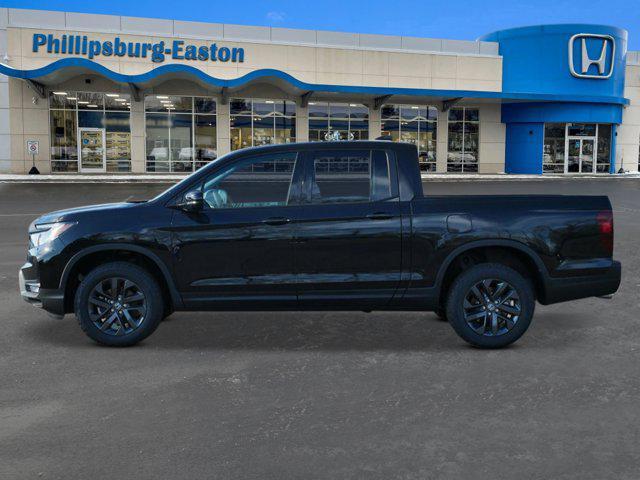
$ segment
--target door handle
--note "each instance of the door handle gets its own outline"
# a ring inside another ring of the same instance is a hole
[[[271,217],[262,221],[263,224],[275,226],[280,225],[284,225],[290,223],[291,220],[289,218],[281,217]]]
[[[394,217],[392,214],[384,212],[377,212],[366,215],[366,218],[373,220],[385,220],[390,219]]]

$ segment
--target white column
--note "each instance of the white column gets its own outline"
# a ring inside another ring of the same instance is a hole
[[[299,101],[296,106],[296,142],[309,142],[309,126],[308,111],[308,107],[301,107]]]
[[[437,134],[436,157],[436,173],[446,173],[447,169],[448,137],[448,112],[444,112],[441,107],[438,109],[437,124]]]
[[[370,107],[369,112],[369,139],[374,140],[381,136],[381,109],[376,110]]]
[[[479,107],[479,158],[478,173],[503,173],[505,169],[506,124],[501,123],[501,104],[486,104]],[[542,161],[542,152],[540,152],[540,161]]]
[[[4,75],[0,75],[0,173],[11,173],[11,140],[10,123],[9,92],[8,78]],[[0,35],[6,35],[6,31],[0,31]]]
[[[217,156],[219,157],[231,151],[230,138],[230,108],[229,103],[223,104],[218,99],[217,106],[216,131],[217,137]]]
[[[620,168],[630,172],[638,172],[640,145],[640,65],[632,64],[628,62],[626,68],[625,89],[624,96],[630,100],[630,104],[623,109],[622,120],[622,124],[617,127],[617,131],[615,155],[615,169],[616,173]]]
[[[139,101],[135,101],[132,96],[131,101],[131,120],[130,124],[131,128],[131,169],[132,173],[144,173],[146,170],[146,147],[145,143],[146,139],[145,125],[144,98]]]
[[[9,88],[8,77],[0,74],[0,173],[11,173],[11,124],[9,98]],[[7,53],[7,39],[6,24],[7,9],[4,7],[0,13],[0,57],[4,57]]]

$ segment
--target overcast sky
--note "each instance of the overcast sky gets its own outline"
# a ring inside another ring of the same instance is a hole
[[[29,0],[0,1],[1,6],[123,15],[238,24],[385,34],[471,40],[496,30],[517,26],[547,23],[594,23],[614,25],[629,30],[629,49],[640,50],[640,0],[585,0],[579,1],[557,0],[489,0],[477,1],[455,0],[360,0],[325,0],[310,2],[302,0],[228,0],[224,1],[208,0],[49,0],[45,1]]]

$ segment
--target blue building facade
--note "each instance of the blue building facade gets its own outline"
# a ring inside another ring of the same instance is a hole
[[[618,28],[596,25],[569,24],[533,26],[500,31],[484,36],[483,40],[499,42],[499,53],[503,58],[503,92],[516,96],[534,93],[557,97],[555,101],[539,102],[502,102],[502,120],[506,125],[506,141],[505,172],[543,174],[541,155],[552,155],[545,148],[545,124],[565,124],[606,125],[610,139],[608,172],[615,172],[615,150],[616,126],[622,123],[623,109],[629,102],[624,96],[627,46],[627,31]],[[578,164],[567,166],[577,172],[592,173],[596,165],[582,167],[580,157],[584,147],[580,148],[581,140],[576,138]],[[576,135],[564,135],[568,143],[575,137],[598,138],[593,130],[580,133],[575,129]],[[548,162],[549,170],[554,171],[554,163]]]

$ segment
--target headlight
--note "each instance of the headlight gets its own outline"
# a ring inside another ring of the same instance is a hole
[[[35,247],[39,247],[43,245],[51,242],[60,236],[65,231],[75,224],[75,222],[55,222],[57,223],[36,224],[33,231],[29,232],[31,244]]]

